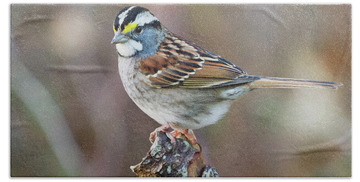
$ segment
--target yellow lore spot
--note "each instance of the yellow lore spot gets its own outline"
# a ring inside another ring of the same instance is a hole
[[[113,31],[116,32],[115,25],[113,23]]]
[[[126,33],[137,27],[137,24],[136,23],[130,24],[129,22],[129,24],[125,26],[123,31],[121,32]]]

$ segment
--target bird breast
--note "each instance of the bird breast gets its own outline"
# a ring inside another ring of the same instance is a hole
[[[129,96],[140,109],[156,121],[162,125],[170,123],[178,129],[198,129],[215,123],[222,118],[224,114],[228,111],[233,100],[249,90],[242,87],[233,87],[205,89],[190,89],[174,87],[172,88],[154,88],[146,84],[146,76],[138,71],[135,60],[126,59],[119,57],[119,73],[124,87]]]

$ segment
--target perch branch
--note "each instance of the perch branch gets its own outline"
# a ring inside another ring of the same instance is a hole
[[[158,131],[156,134],[155,138],[149,151],[139,164],[130,167],[135,174],[140,177],[218,177],[218,173],[216,172],[215,167],[207,166],[203,156],[201,146],[197,143],[193,144],[182,134],[176,137],[175,142],[171,142],[171,140],[168,136],[166,132]]]

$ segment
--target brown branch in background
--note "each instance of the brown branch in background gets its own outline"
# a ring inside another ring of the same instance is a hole
[[[156,134],[155,139],[152,146],[147,154],[139,164],[130,167],[133,172],[140,177],[217,177],[219,176],[217,172],[214,167],[207,166],[203,156],[201,148],[199,144],[191,144],[183,134],[180,135],[175,138],[175,142],[171,142],[171,140],[165,132],[159,131]]]

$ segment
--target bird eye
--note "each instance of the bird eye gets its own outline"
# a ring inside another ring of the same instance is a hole
[[[134,31],[135,33],[140,34],[142,31],[143,27],[141,26],[137,26]]]

